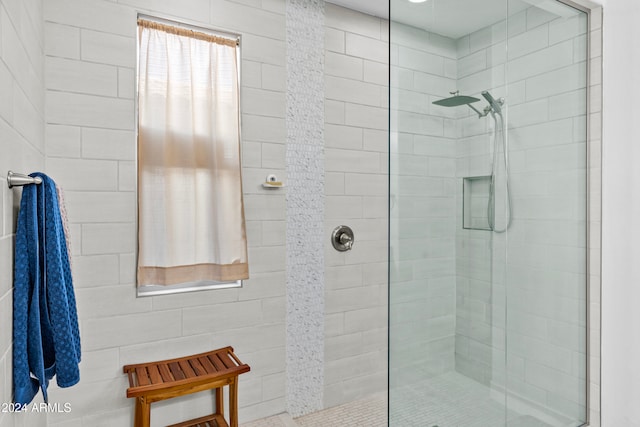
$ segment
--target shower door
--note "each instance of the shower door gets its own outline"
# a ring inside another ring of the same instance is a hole
[[[587,57],[588,12],[558,0],[431,0],[421,3],[392,0],[390,6],[390,182],[389,425],[393,427],[581,426],[587,422]]]

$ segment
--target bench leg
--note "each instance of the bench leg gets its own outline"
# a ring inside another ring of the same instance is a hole
[[[237,377],[234,377],[229,386],[229,411],[230,423],[229,427],[238,427],[238,409],[237,402],[238,397],[237,388]]]
[[[216,411],[215,413],[224,417],[224,404],[223,387],[220,387],[215,389],[215,399]]]
[[[146,402],[145,397],[136,397],[135,412],[134,427],[150,427],[150,404]]]

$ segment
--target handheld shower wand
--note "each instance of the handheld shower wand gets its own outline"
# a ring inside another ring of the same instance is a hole
[[[502,112],[502,107],[505,102],[504,98],[495,99],[488,91],[480,92],[490,105],[484,109],[490,112],[495,122],[493,156],[491,168],[489,195],[489,199],[487,207],[487,215],[490,229],[496,233],[503,233],[511,226],[512,217],[511,194],[509,174],[509,154],[504,118]],[[497,227],[495,219],[495,203],[497,178],[500,164],[499,155],[499,143],[501,143],[503,152],[501,165],[504,167],[503,176],[505,200],[505,225],[502,227]]]
[[[504,98],[500,98],[497,100],[487,91],[482,91],[481,93],[483,97],[487,100],[494,111],[496,113],[500,115],[501,115],[502,112],[502,108],[501,108],[504,103]]]

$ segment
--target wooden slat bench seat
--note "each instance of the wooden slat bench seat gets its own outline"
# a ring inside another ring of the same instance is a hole
[[[173,425],[169,427],[237,427],[237,381],[238,375],[249,371],[251,367],[242,363],[234,353],[232,347],[226,347],[208,352],[179,358],[124,366],[123,371],[128,375],[129,385],[127,392],[127,398],[136,398],[134,427],[150,427],[150,404],[154,402],[216,388],[216,412],[211,415]],[[229,386],[229,424],[224,417],[223,386]]]

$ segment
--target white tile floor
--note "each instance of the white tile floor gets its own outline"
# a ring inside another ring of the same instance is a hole
[[[518,414],[505,410],[504,405],[491,398],[488,387],[454,371],[428,379],[421,383],[391,390],[391,427],[554,427],[531,416]],[[293,420],[287,413],[244,424],[240,427],[387,427],[387,398],[386,394],[377,394],[365,399],[310,414]],[[554,423],[554,426],[564,426],[568,424]]]
[[[387,427],[387,399],[386,394],[377,394],[370,397],[343,405],[316,412],[299,418],[293,419],[287,414],[283,414],[243,424],[241,427],[355,427]]]
[[[296,427],[299,425],[287,414],[280,414],[272,417],[261,419],[247,423],[242,423],[240,427]]]
[[[387,427],[387,398],[386,394],[378,394],[365,399],[310,414],[296,419],[295,421],[302,427],[318,427],[339,426],[362,427]]]

